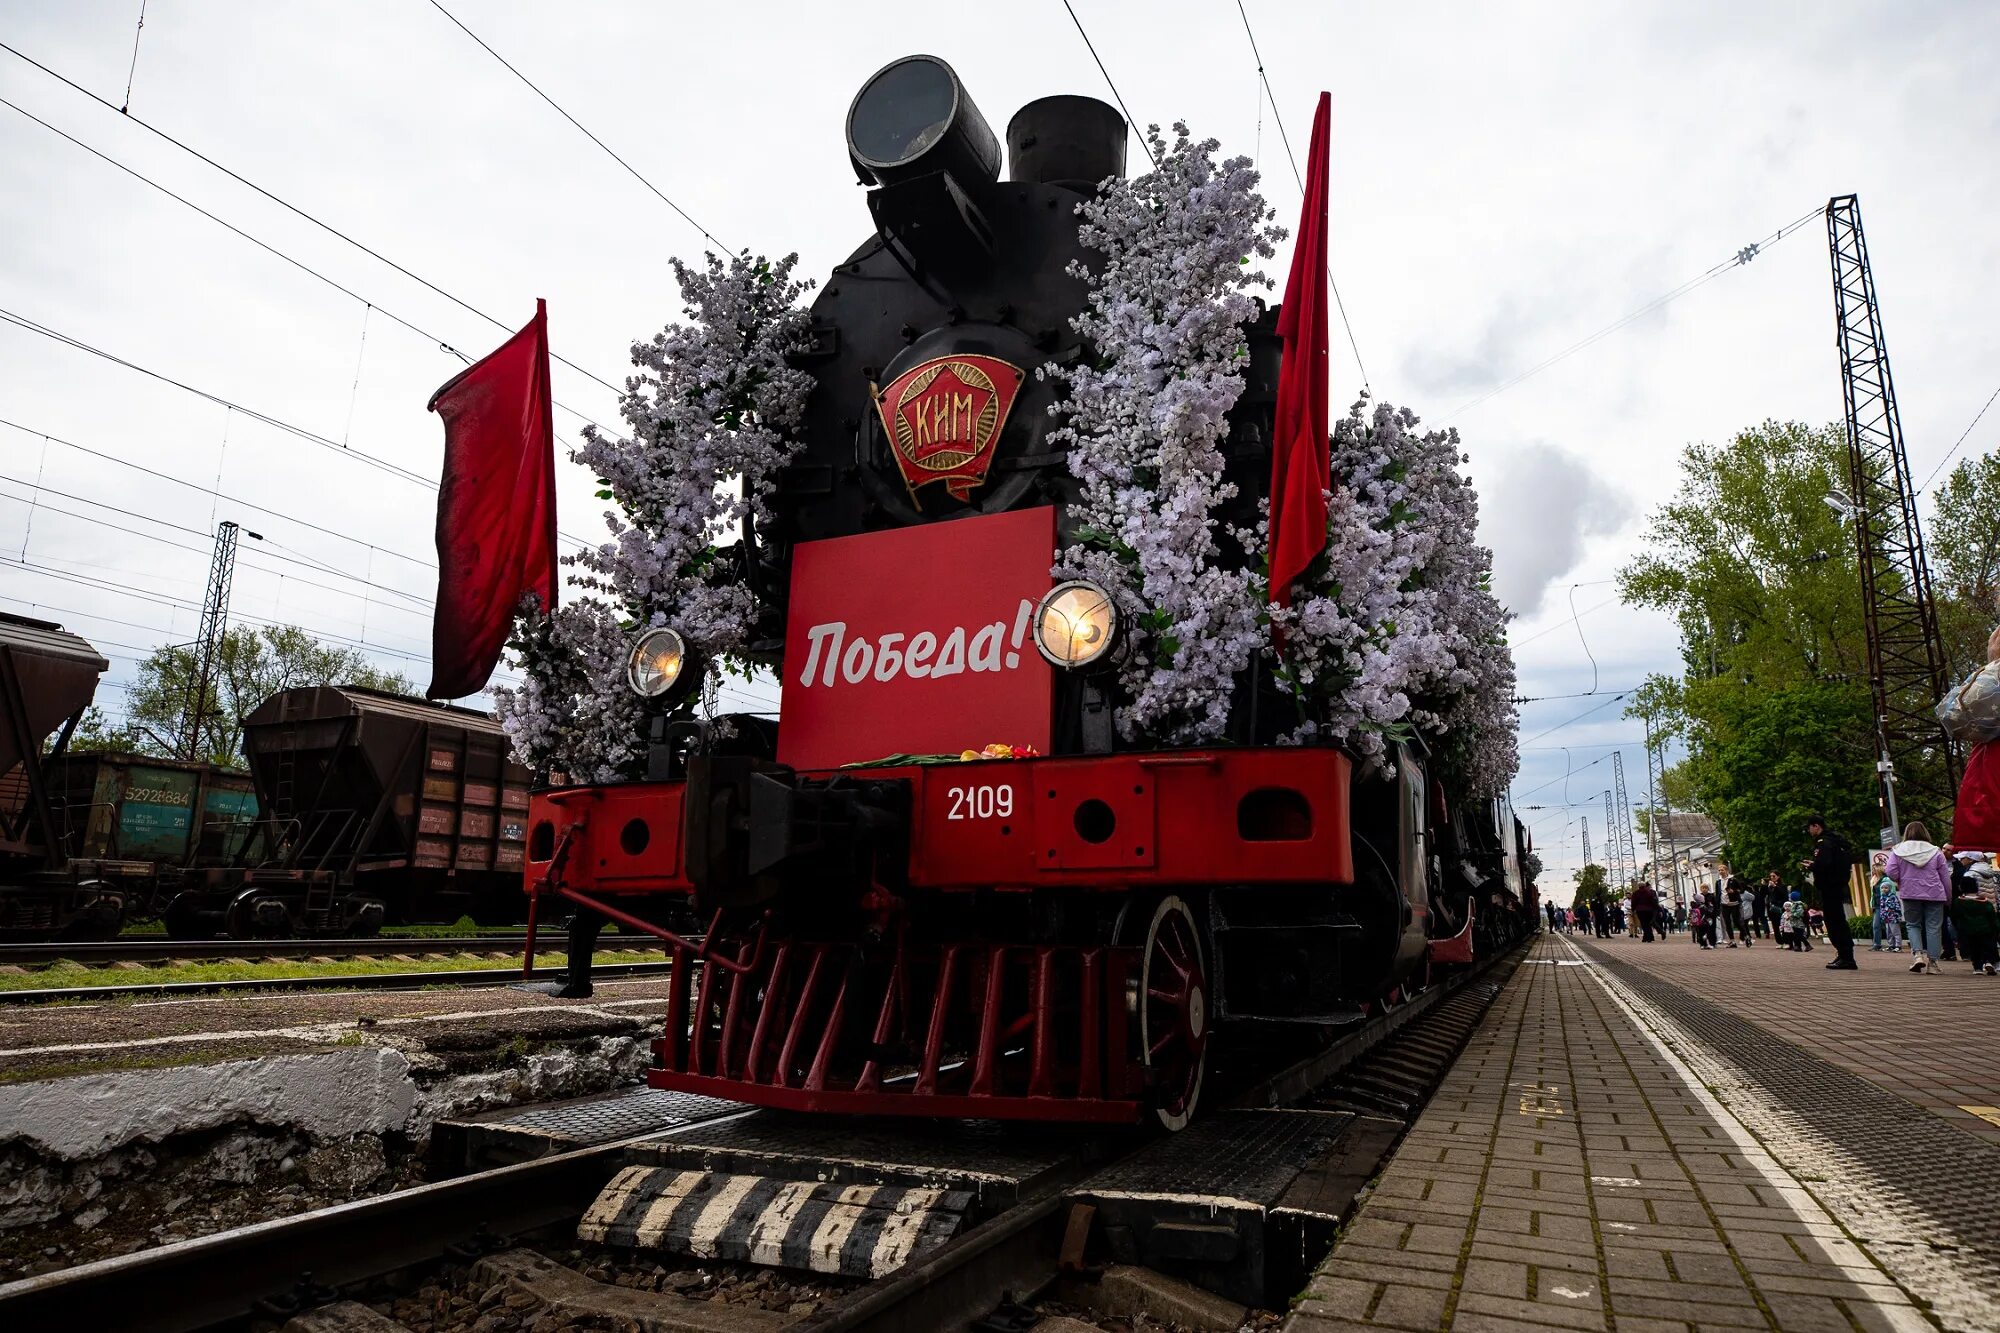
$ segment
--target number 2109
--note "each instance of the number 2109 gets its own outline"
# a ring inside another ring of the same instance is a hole
[[[1014,807],[1014,793],[1011,785],[981,785],[970,787],[952,787],[946,792],[950,803],[947,818],[953,820],[1004,818],[1011,817]]]

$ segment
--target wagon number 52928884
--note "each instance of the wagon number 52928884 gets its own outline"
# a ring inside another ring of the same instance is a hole
[[[949,806],[947,818],[952,820],[1007,818],[1012,816],[1014,808],[1014,793],[1011,784],[950,787],[947,791]]]

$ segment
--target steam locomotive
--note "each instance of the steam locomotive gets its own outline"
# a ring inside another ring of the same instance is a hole
[[[846,113],[847,150],[866,195],[873,231],[822,286],[797,364],[813,377],[801,451],[779,480],[771,521],[728,552],[770,613],[765,650],[783,680],[780,720],[695,721],[683,702],[700,670],[671,626],[638,636],[626,683],[656,707],[645,781],[541,789],[531,799],[526,873],[533,911],[567,908],[668,937],[677,966],[652,1084],[807,1111],[1184,1126],[1200,1101],[1216,1030],[1239,1022],[1317,1028],[1354,1021],[1533,929],[1527,834],[1504,801],[1459,802],[1436,781],[1420,740],[1393,745],[1387,774],[1333,747],[1277,744],[1297,715],[1261,667],[1239,682],[1226,741],[1194,749],[1135,748],[1116,735],[1106,666],[1120,649],[1119,613],[1107,591],[1082,582],[1051,585],[1055,553],[1073,539],[1075,484],[1050,411],[1056,390],[1035,371],[1091,355],[1070,324],[1086,302],[1076,208],[1105,178],[1124,175],[1127,126],[1115,108],[1085,96],[1044,97],[1015,114],[1001,144],[947,63],[921,54],[893,62],[868,80]],[[1250,365],[1224,453],[1247,517],[1267,489],[1280,344],[1272,309],[1246,330]]]

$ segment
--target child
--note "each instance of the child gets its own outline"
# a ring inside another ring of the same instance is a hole
[[[1696,893],[1689,918],[1694,940],[1700,949],[1706,950],[1712,947],[1708,940],[1706,932],[1707,917],[1706,896]]]
[[[1808,934],[1808,910],[1799,891],[1795,889],[1790,892],[1785,908],[1785,925],[1791,951],[1812,951],[1812,946]]]

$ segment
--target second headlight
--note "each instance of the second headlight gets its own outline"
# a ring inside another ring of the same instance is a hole
[[[1050,663],[1069,669],[1077,669],[1102,662],[1115,643],[1119,627],[1117,610],[1110,593],[1094,583],[1078,580],[1057,585],[1042,598],[1035,611],[1034,635],[1037,648]]]
[[[626,672],[629,687],[644,700],[659,700],[669,698],[681,683],[686,671],[688,654],[684,640],[677,631],[669,628],[656,628],[644,632],[635,641],[628,657]]]

